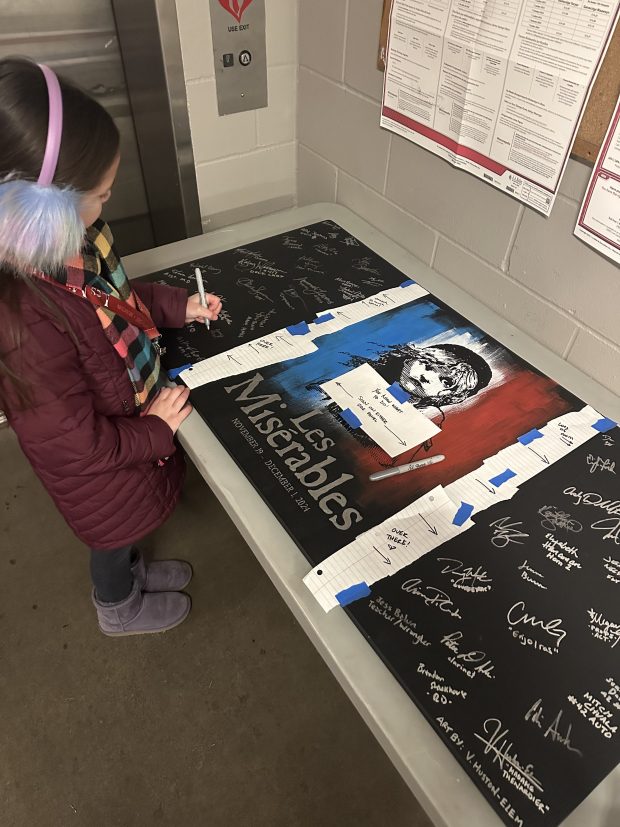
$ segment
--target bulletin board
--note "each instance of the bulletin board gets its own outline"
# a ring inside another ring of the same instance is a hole
[[[598,154],[616,102],[620,93],[620,24],[613,33],[609,47],[593,88],[571,152],[571,156],[593,164]],[[384,61],[387,45],[389,16],[393,0],[384,0],[380,36],[380,40],[377,65],[379,70],[384,71],[385,67]]]

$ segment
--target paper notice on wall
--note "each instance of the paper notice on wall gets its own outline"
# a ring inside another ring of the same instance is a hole
[[[613,114],[590,180],[574,232],[576,236],[617,263],[620,263],[620,97]]]
[[[496,0],[439,0],[430,4],[424,0],[393,0],[386,57],[381,124],[543,213],[549,216],[587,99],[619,15],[620,0]]]
[[[386,381],[369,364],[365,364],[321,385],[322,390],[342,409],[341,417],[353,428],[360,428],[392,457],[398,456],[405,451],[416,446],[440,432],[440,428],[427,417],[408,402],[409,396],[399,385],[388,386]]]

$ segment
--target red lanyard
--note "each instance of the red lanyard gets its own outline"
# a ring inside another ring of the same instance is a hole
[[[34,275],[48,283],[86,299],[94,306],[108,309],[126,320],[146,333],[151,341],[158,339],[161,335],[154,323],[149,311],[137,295],[133,293],[138,308],[132,306],[129,302],[117,298],[99,289],[88,286],[79,287],[62,284],[46,274],[36,270]]]

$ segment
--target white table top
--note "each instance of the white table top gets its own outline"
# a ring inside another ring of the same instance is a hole
[[[178,435],[186,450],[271,579],[276,588],[422,806],[437,827],[501,827],[502,822],[402,688],[341,609],[325,614],[301,581],[311,567],[282,526],[196,411],[182,425]],[[333,204],[318,204],[284,211],[127,257],[124,263],[130,278],[246,244],[322,220],[331,219],[429,291],[526,360],[595,407],[601,413],[620,422],[620,399],[537,343],[347,209]],[[564,822],[564,827],[617,827],[620,823],[620,768],[616,769]],[[385,817],[389,821],[389,801]]]

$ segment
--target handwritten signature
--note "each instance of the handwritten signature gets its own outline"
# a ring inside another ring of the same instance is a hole
[[[572,724],[568,724],[566,732],[562,734],[559,729],[560,724],[563,714],[563,710],[560,710],[552,721],[546,728],[543,735],[545,739],[550,737],[552,741],[564,746],[570,751],[582,756],[584,754],[577,748],[572,746],[570,738],[572,730]],[[525,721],[530,721],[542,730],[545,717],[543,711],[542,699],[538,698],[524,716]]]
[[[490,718],[485,720],[483,727],[485,737],[474,732],[475,737],[485,745],[484,754],[493,753],[493,763],[497,762],[502,770],[505,764],[509,764],[538,790],[544,792],[541,782],[536,777],[534,773],[534,766],[530,763],[523,765],[519,761],[517,752],[513,750],[513,743],[509,739],[510,732],[508,728],[504,728],[501,720],[497,718]]]
[[[460,630],[452,633],[444,635],[440,642],[455,654],[456,660],[470,665],[473,673],[480,673],[489,678],[493,678],[494,665],[485,652],[481,650],[472,650],[465,652],[460,651],[463,638],[463,634]]]
[[[427,606],[436,606],[439,610],[448,614],[452,617],[462,619],[459,609],[454,604],[451,598],[446,593],[441,590],[431,586],[424,586],[420,578],[413,578],[406,581],[401,585],[401,589],[407,593],[421,597]]]
[[[607,533],[603,536],[603,540],[611,539],[616,545],[620,545],[620,519],[616,518],[606,518],[590,524],[594,530],[606,531]]]
[[[372,267],[373,260],[369,257],[364,257],[357,259],[353,260],[352,264],[352,268],[372,275],[379,276],[381,272]]]
[[[524,601],[518,601],[508,611],[506,616],[509,626],[528,625],[534,628],[539,628],[546,633],[555,639],[555,645],[557,650],[566,635],[565,630],[561,628],[562,618],[557,618],[547,621],[540,620],[534,614],[529,614],[526,610],[526,605]]]
[[[552,531],[556,529],[563,529],[571,532],[578,533],[583,530],[582,524],[572,518],[570,514],[559,509],[554,506],[546,505],[539,509],[538,514],[544,518],[541,522],[541,526],[547,530]]]
[[[493,534],[491,541],[494,546],[498,548],[504,548],[511,543],[519,544],[523,544],[524,540],[528,538],[529,534],[523,532],[518,528],[524,524],[520,521],[510,522],[511,516],[506,516],[494,521],[489,524],[494,527]]]
[[[274,302],[267,294],[267,288],[262,285],[258,287],[254,285],[254,280],[246,277],[242,278],[239,278],[236,283],[240,286],[246,288],[253,297],[260,301],[268,301],[272,303]]]
[[[451,558],[437,558],[438,562],[443,562],[447,564],[442,568],[441,573],[444,574],[456,575],[451,578],[452,586],[468,591],[486,591],[490,590],[490,586],[486,584],[492,583],[492,578],[488,577],[488,573],[479,565],[475,570],[471,567],[465,567],[462,561]]]
[[[594,474],[597,470],[606,471],[615,474],[615,462],[608,459],[609,458],[604,459],[599,456],[595,456],[591,454],[588,454],[586,460],[591,472],[589,473]]]

